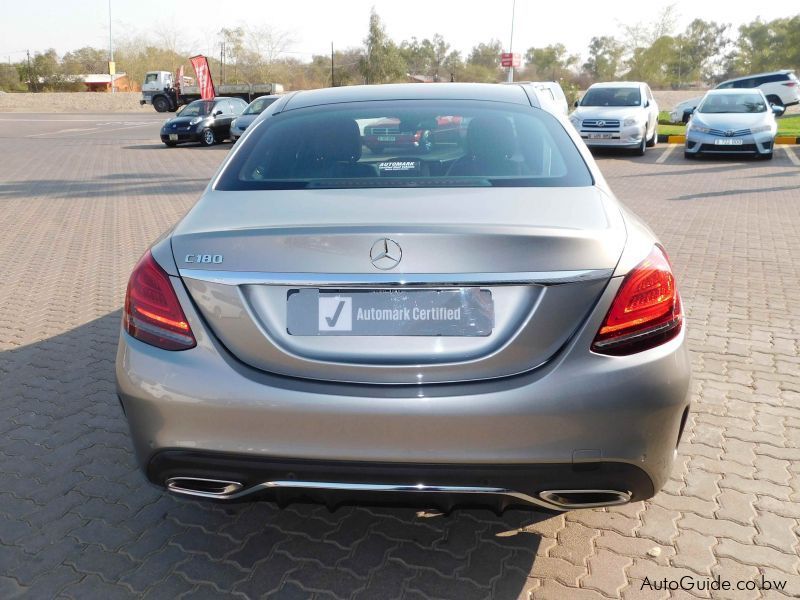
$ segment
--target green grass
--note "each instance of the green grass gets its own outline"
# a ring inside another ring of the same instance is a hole
[[[778,136],[800,137],[800,115],[791,115],[793,116],[782,117],[778,118]],[[685,135],[685,126],[680,124],[669,124],[669,117],[667,112],[663,111],[659,114],[659,123],[658,130],[659,134],[668,135]]]

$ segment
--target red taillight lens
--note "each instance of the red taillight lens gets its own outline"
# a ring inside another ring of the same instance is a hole
[[[187,320],[167,274],[156,262],[148,250],[136,265],[128,283],[123,321],[125,331],[140,341],[168,350],[182,350],[194,347],[196,342]]]
[[[797,82],[793,81],[789,81],[782,84],[789,87],[794,87],[798,85]]]
[[[592,344],[592,350],[598,353],[616,355],[626,355],[642,351],[661,344],[676,336],[681,329],[683,318],[680,299],[668,258],[661,246],[654,246],[651,254],[626,276],[615,297],[603,323]]]

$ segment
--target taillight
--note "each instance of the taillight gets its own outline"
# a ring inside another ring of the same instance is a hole
[[[127,289],[123,322],[125,331],[135,338],[139,340],[166,350],[182,350],[194,347],[196,342],[168,275],[156,262],[148,250],[136,265],[130,277]]]
[[[683,319],[681,303],[669,261],[663,249],[655,245],[649,256],[636,267],[625,277],[591,346],[594,352],[612,355],[628,355],[657,346],[675,337],[680,331]]]
[[[797,82],[793,81],[787,81],[782,84],[789,87],[792,87],[797,86]]]

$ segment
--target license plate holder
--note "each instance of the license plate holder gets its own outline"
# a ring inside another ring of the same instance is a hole
[[[613,139],[614,135],[615,134],[609,133],[588,133],[588,136],[587,134],[588,139]]]
[[[287,292],[287,333],[298,336],[362,336],[485,337],[491,335],[494,325],[494,305],[491,291],[475,287],[461,288],[414,290],[384,290],[380,289],[340,290],[300,289]]]
[[[178,139],[178,134],[169,134],[169,140],[172,141],[177,141]]]
[[[715,139],[714,144],[720,146],[738,146],[743,144],[743,140],[734,138],[722,138],[718,139]]]

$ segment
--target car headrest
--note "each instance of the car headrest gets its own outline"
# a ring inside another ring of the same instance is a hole
[[[325,119],[313,133],[315,140],[315,148],[318,155],[326,161],[347,162],[355,162],[360,159],[362,151],[361,135],[358,125],[353,119],[341,118]]]
[[[470,154],[477,158],[498,160],[511,158],[516,149],[516,141],[514,129],[509,119],[501,116],[491,116],[487,115],[473,118],[468,126],[467,135],[467,143]]]

